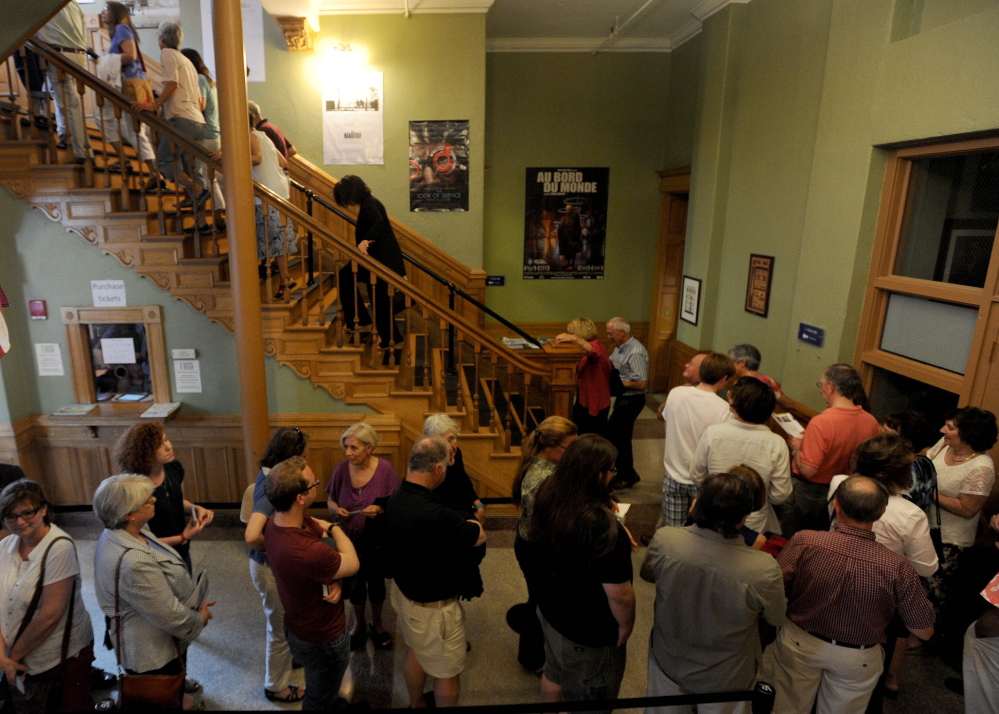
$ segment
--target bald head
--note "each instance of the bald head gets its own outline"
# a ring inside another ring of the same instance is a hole
[[[889,494],[883,485],[873,479],[862,476],[852,476],[840,484],[834,495],[838,518],[842,521],[848,520],[854,522],[844,524],[853,525],[869,526],[882,517],[888,503]]]

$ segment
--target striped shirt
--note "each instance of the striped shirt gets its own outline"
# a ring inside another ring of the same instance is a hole
[[[627,341],[615,348],[610,358],[611,363],[619,372],[622,382],[646,382],[648,378],[648,367],[649,361],[648,354],[644,346],[635,337],[630,337]],[[644,394],[646,390],[634,390],[626,389],[621,396]]]
[[[800,531],[790,541],[777,558],[783,574],[788,603],[787,617],[801,628],[818,636],[856,645],[870,645],[886,642],[885,629],[897,610],[905,626],[914,630],[932,626],[935,615],[912,565],[902,556],[877,543],[873,532],[839,524],[834,531]]]

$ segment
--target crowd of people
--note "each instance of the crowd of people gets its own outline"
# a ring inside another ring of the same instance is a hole
[[[661,410],[665,432],[662,520],[649,542],[639,575],[655,585],[654,624],[648,650],[648,696],[710,694],[772,687],[775,712],[875,712],[899,690],[906,652],[926,641],[964,674],[946,684],[964,692],[968,712],[991,711],[999,682],[999,610],[978,594],[999,587],[999,550],[975,546],[983,509],[996,477],[989,451],[999,436],[994,414],[969,406],[946,416],[935,440],[932,419],[915,411],[892,414],[879,423],[869,414],[859,376],[849,365],[829,365],[817,383],[827,407],[787,442],[766,425],[782,397],[779,383],[759,373],[759,353],[748,344],[728,353],[698,353],[684,368],[688,384],[671,389]],[[479,566],[485,554],[485,508],[464,468],[457,423],[448,414],[429,415],[401,480],[388,459],[376,455],[379,434],[365,422],[350,426],[339,439],[345,456],[326,485],[327,520],[311,516],[321,483],[307,464],[309,435],[295,427],[278,428],[265,449],[244,516],[250,579],[261,596],[266,636],[264,695],[270,701],[303,703],[303,709],[335,708],[352,649],[392,649],[399,637],[407,648],[403,672],[411,707],[455,706],[468,650],[462,603],[484,593]],[[637,610],[631,555],[638,546],[619,514],[621,451],[595,430],[586,404],[581,424],[552,415],[526,436],[511,491],[521,511],[513,549],[526,583],[527,601],[509,608],[506,621],[520,635],[518,662],[540,677],[539,697],[546,703],[617,698]],[[104,526],[94,554],[94,586],[106,625],[105,641],[127,676],[167,678],[176,707],[199,708],[200,683],[187,676],[186,650],[212,618],[206,575],[193,569],[189,544],[211,524],[215,513],[184,498],[184,471],[161,424],[142,422],[122,434],[112,455],[119,474],[102,481],[94,496],[93,511]],[[43,489],[15,469],[0,496],[0,518],[10,535],[0,543],[0,595],[13,605],[0,611],[1,663],[18,711],[72,711],[91,704],[91,686],[114,678],[92,668],[94,633],[80,593],[80,566],[72,539],[53,523]],[[612,360],[592,336],[593,324],[575,320],[563,340],[589,345],[577,369],[581,379],[617,370],[626,391],[647,387],[647,357],[625,321],[615,317],[606,328],[627,359]],[[696,712],[749,712],[749,703],[700,704]],[[393,633],[382,616],[390,593],[397,624]],[[650,707],[655,712],[695,711],[685,705]],[[580,387],[578,400],[593,397],[591,384]]]

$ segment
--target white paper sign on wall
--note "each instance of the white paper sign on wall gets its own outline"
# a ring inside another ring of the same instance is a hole
[[[174,360],[175,391],[178,393],[202,393],[202,388],[200,374],[200,367],[199,360]]]
[[[123,280],[91,280],[91,286],[93,302],[94,307],[127,307],[125,286]]]
[[[64,369],[61,354],[61,349],[59,344],[55,343],[34,343],[38,374],[40,376],[64,376]]]

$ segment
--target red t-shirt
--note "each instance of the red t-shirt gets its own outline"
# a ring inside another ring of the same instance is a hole
[[[267,523],[264,536],[268,561],[274,575],[281,602],[285,611],[285,626],[300,640],[311,643],[329,642],[341,636],[345,628],[345,614],[342,600],[335,604],[323,600],[323,585],[332,583],[341,563],[340,555],[320,539],[324,534],[322,527],[311,516],[306,516],[303,528],[282,527],[275,524],[273,517]]]
[[[852,408],[840,407],[830,407],[809,421],[804,434],[801,450],[798,459],[804,464],[819,469],[809,481],[819,484],[828,484],[835,475],[850,473],[850,463],[853,453],[859,444],[880,432],[880,428],[874,416],[863,410],[859,405]],[[797,464],[794,464],[794,472],[798,474]]]

